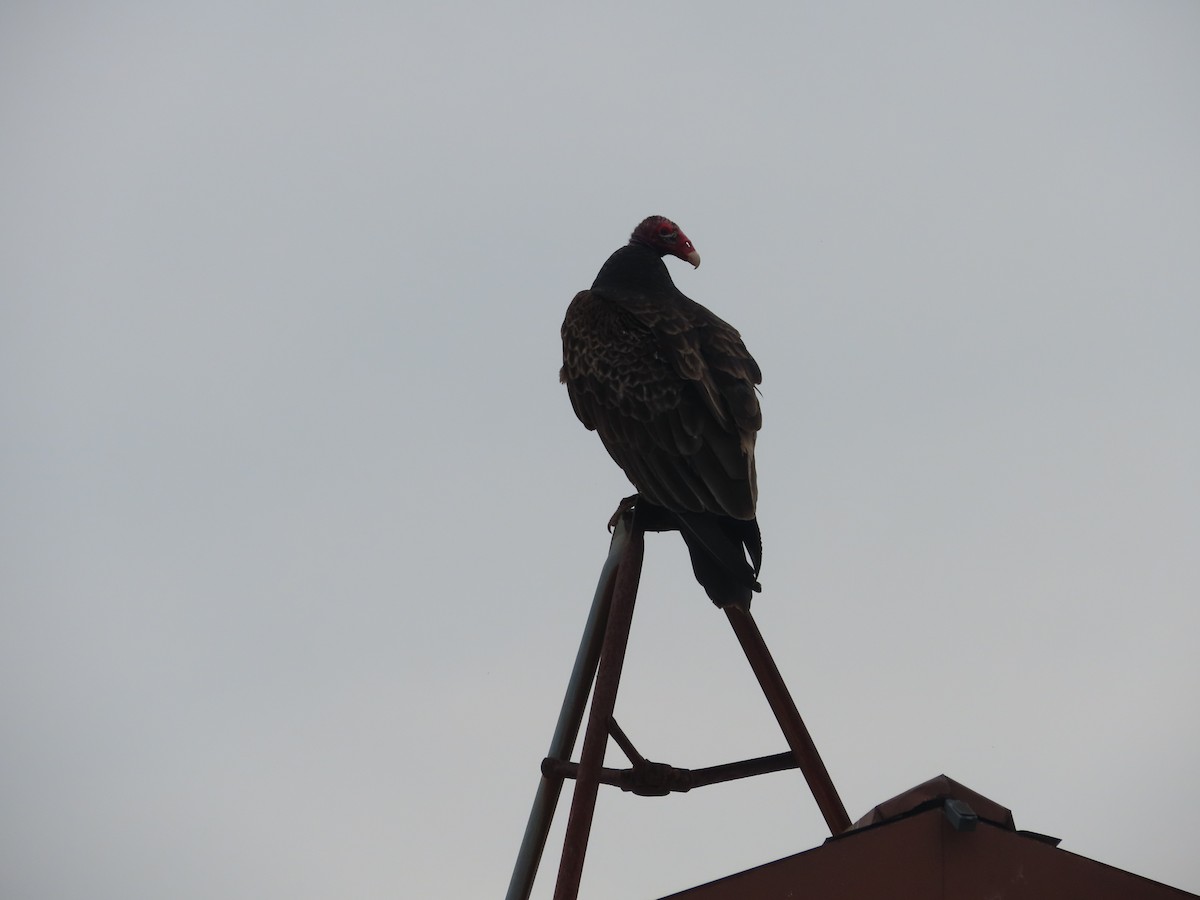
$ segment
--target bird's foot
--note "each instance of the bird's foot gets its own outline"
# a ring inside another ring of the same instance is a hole
[[[641,494],[634,494],[621,500],[616,510],[608,522],[608,531],[612,532],[621,518],[635,507],[641,498]]]

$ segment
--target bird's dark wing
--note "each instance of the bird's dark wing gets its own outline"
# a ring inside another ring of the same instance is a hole
[[[662,297],[591,290],[577,294],[563,323],[564,364],[561,375],[576,413],[586,427],[597,431],[607,450],[647,500],[675,511],[708,512],[745,520],[754,518],[756,498],[754,442],[762,420],[754,387],[762,376],[734,328],[682,295],[665,302]]]

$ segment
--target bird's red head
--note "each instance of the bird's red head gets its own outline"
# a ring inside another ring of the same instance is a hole
[[[630,242],[646,246],[663,256],[672,254],[696,267],[700,265],[700,257],[692,243],[675,223],[663,216],[650,216],[641,222],[632,233]]]

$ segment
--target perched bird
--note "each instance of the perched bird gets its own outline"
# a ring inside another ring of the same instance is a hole
[[[762,418],[756,390],[762,375],[735,328],[676,289],[663,258],[673,255],[698,268],[701,257],[675,222],[653,215],[636,226],[627,245],[615,251],[602,266],[591,288],[574,296],[562,326],[564,360],[560,375],[578,419],[590,430],[596,430],[606,449],[640,493],[635,499],[640,525],[647,530],[680,530],[688,547],[695,575],[716,606],[749,605],[761,564],[761,537],[756,518],[757,487],[754,448]]]

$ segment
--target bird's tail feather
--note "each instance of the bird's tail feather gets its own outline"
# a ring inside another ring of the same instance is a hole
[[[711,514],[668,511],[641,498],[636,507],[636,524],[644,530],[651,531],[679,530],[688,548],[695,576],[714,604],[720,607],[735,605],[748,609],[753,593],[761,590],[757,577],[762,561],[761,534],[756,519],[742,520]]]

